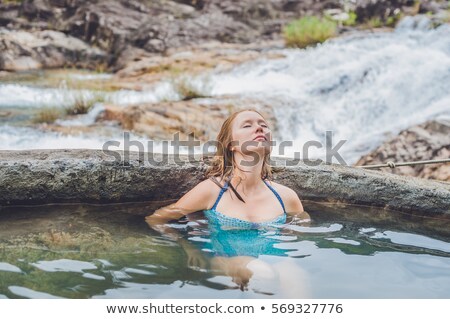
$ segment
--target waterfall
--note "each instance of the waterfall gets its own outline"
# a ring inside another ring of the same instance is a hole
[[[213,95],[234,94],[257,97],[273,106],[276,115],[279,141],[292,141],[294,145],[286,155],[293,155],[294,151],[301,151],[307,141],[317,141],[324,145],[326,131],[332,131],[334,146],[340,140],[346,141],[338,151],[348,165],[354,163],[358,158],[376,147],[387,138],[412,125],[450,114],[450,25],[444,25],[436,29],[414,28],[414,24],[401,24],[393,33],[360,33],[332,40],[313,48],[282,50],[286,58],[275,60],[260,60],[245,64],[226,74],[217,74],[214,78]],[[308,157],[324,157],[324,148],[319,149],[312,147]]]
[[[237,98],[260,100],[272,106],[276,119],[276,136],[277,145],[283,141],[292,141],[292,146],[286,148],[284,153],[275,145],[274,155],[294,156],[295,152],[300,152],[300,157],[305,157],[304,147],[310,141],[318,142],[323,147],[311,146],[307,157],[325,159],[326,131],[330,132],[333,141],[330,147],[343,143],[338,152],[346,164],[352,164],[387,139],[396,135],[401,130],[428,120],[450,116],[450,25],[446,24],[434,29],[424,20],[417,21],[407,18],[402,21],[394,32],[357,32],[305,49],[273,49],[274,53],[281,53],[284,57],[276,59],[260,59],[242,64],[228,71],[215,70],[207,74],[209,94],[216,100],[227,94]],[[64,107],[79,95],[88,98],[94,93],[87,90],[71,90],[66,87],[56,88],[40,87],[14,83],[0,83],[0,111],[24,108],[32,109],[45,106]],[[101,137],[79,137],[79,142],[68,142],[69,138],[49,132],[36,131],[35,141],[28,131],[11,126],[0,126],[0,149],[36,147],[49,147],[49,143],[42,142],[47,135],[55,149],[87,144],[91,148],[99,148]],[[163,100],[176,100],[180,98],[173,84],[169,81],[163,81],[144,91],[123,90],[104,93],[104,100],[119,105],[142,103],[153,103]],[[92,125],[103,106],[97,104],[89,113],[76,119],[57,121],[62,125]],[[192,83],[201,85],[203,81],[197,77],[191,79]],[[91,141],[82,142],[83,138]]]

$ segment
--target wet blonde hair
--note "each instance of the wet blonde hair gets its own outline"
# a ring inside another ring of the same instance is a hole
[[[235,118],[242,112],[249,111],[257,113],[264,119],[264,116],[258,111],[254,109],[244,109],[231,114],[224,122],[217,136],[217,151],[206,174],[208,178],[211,177],[220,177],[220,180],[228,181],[232,178],[235,160],[230,147],[232,143],[232,125]],[[270,165],[270,152],[268,152],[264,157],[264,161],[261,173],[261,179],[272,179],[272,168]]]

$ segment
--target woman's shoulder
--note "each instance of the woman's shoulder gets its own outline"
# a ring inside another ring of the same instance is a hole
[[[269,183],[281,197],[285,205],[286,209],[286,211],[290,212],[294,212],[303,211],[303,206],[300,199],[298,195],[294,190],[287,186],[277,183],[273,181],[269,181]]]
[[[273,181],[268,181],[268,183],[281,195],[279,196],[284,195],[288,197],[295,195],[297,195],[295,191],[292,189],[286,186],[279,183],[277,183]]]
[[[203,191],[208,193],[207,201],[208,205],[208,209],[213,206],[214,203],[225,185],[224,181],[219,178],[220,177],[214,177],[214,176],[206,179],[199,183],[199,185],[205,190]]]
[[[210,176],[210,177],[204,180],[203,182],[205,182],[205,185],[214,186],[212,185],[217,185],[216,188],[223,188],[225,185],[224,179],[219,176]]]

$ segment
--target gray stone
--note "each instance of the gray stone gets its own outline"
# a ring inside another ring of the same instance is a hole
[[[400,13],[415,15],[419,9],[418,2],[411,0],[368,0],[354,1],[332,0],[247,0],[243,1],[231,0],[174,0],[131,1],[95,0],[86,1],[78,0],[28,0],[19,2],[0,4],[0,25],[9,29],[27,32],[50,30],[58,31],[81,40],[93,47],[103,50],[108,56],[101,64],[117,71],[125,62],[121,60],[125,53],[139,48],[150,54],[164,54],[172,49],[216,41],[228,43],[251,43],[282,39],[282,28],[293,20],[306,15],[321,15],[328,10],[342,12],[341,19],[350,10],[356,12],[359,22],[364,22],[377,17],[383,22],[387,22],[388,18],[398,18]],[[44,62],[30,54],[2,55],[0,49],[0,62],[18,70],[62,66],[49,66]],[[69,66],[97,69],[98,63],[84,63],[92,59],[83,55],[73,54],[71,50],[61,53],[65,59],[77,60]],[[447,19],[444,1],[422,0],[420,8],[445,15],[437,20]],[[48,60],[60,61],[60,57],[52,51]],[[351,27],[339,27],[339,34],[350,31]],[[425,19],[418,27],[426,28]],[[433,26],[441,24],[433,21]]]
[[[84,42],[76,38],[68,36],[62,32],[49,30],[39,31],[17,31],[0,28],[0,70],[13,71],[19,71],[44,68],[55,68],[69,66],[75,66],[93,68],[97,65],[107,61],[107,55],[102,51],[96,48],[92,48]]]
[[[382,143],[379,147],[359,159],[355,166],[384,164],[390,161],[396,163],[431,160],[444,160],[450,158],[450,121],[443,119],[437,119],[413,126],[402,131],[395,137]],[[381,168],[382,171],[403,175],[412,176],[429,179],[435,179],[443,181],[450,182],[450,163],[437,163],[433,164],[408,166],[400,166],[393,168]]]
[[[203,179],[207,164],[200,160],[187,163],[185,156],[180,158],[185,162],[177,164],[172,156],[154,154],[156,163],[150,165],[147,160],[148,153],[118,153],[122,158],[114,158],[112,154],[106,154],[99,150],[29,150],[25,151],[0,151],[0,205],[77,202],[94,203],[111,203],[116,202],[176,200]],[[282,159],[277,159],[275,180],[294,189],[301,199],[339,203],[347,203],[381,207],[423,215],[450,214],[450,184],[411,177],[398,176],[381,172],[334,165],[307,166],[302,162],[293,167],[283,167]],[[129,156],[126,160],[127,166],[123,165],[124,155]]]

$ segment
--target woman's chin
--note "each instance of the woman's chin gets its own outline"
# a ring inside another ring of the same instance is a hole
[[[271,150],[270,145],[269,147],[261,144],[257,146],[248,147],[245,151],[243,149],[242,154],[245,156],[250,158],[251,160],[255,160],[257,163],[260,158],[262,160],[266,155],[270,154]]]

